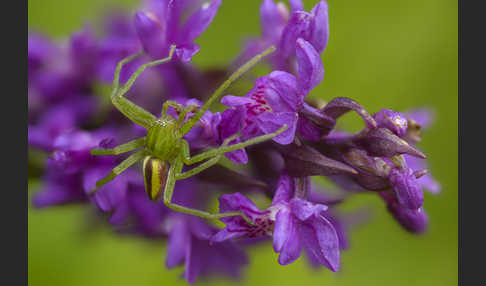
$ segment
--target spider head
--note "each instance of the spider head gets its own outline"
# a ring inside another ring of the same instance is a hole
[[[163,161],[168,160],[172,160],[179,154],[181,146],[181,136],[180,127],[177,122],[173,117],[169,116],[165,116],[156,120],[152,126],[148,129],[146,139],[146,147],[151,156],[155,157]]]

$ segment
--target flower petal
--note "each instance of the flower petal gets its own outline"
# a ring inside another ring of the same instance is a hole
[[[291,7],[291,11],[302,11],[304,10],[304,6],[301,0],[289,0],[289,3]]]
[[[302,250],[302,247],[299,235],[298,234],[298,230],[299,226],[293,217],[291,215],[288,225],[288,238],[283,246],[278,259],[279,264],[284,265],[289,264],[293,262],[299,257]]]
[[[187,228],[187,224],[181,220],[177,220],[173,225],[173,226],[169,233],[168,241],[167,246],[166,265],[169,269],[174,267],[182,263],[186,255],[187,248],[190,247],[190,243],[191,239],[189,230]]]
[[[242,211],[246,214],[250,216],[263,214],[263,212],[259,210],[257,206],[249,199],[237,191],[236,193],[232,194],[224,194],[219,197],[220,208],[220,212]]]
[[[244,105],[248,103],[252,103],[254,101],[253,100],[247,97],[238,96],[226,95],[221,99],[221,103],[226,106],[231,107],[236,107]]]
[[[313,142],[317,142],[320,141],[321,136],[321,132],[319,128],[315,125],[310,122],[310,120],[303,116],[299,116],[299,118],[297,126],[297,132],[304,138],[308,140]]]
[[[278,143],[283,145],[290,144],[294,139],[296,129],[297,125],[298,115],[293,112],[283,112],[275,114],[268,112],[262,114],[258,116],[259,124],[260,129],[266,134],[274,132],[281,128],[285,124],[287,125],[287,129],[277,136],[272,139]]]
[[[293,198],[290,202],[290,206],[292,214],[298,218],[299,220],[304,221],[314,215],[319,216],[321,212],[325,211],[329,208],[327,206],[320,204],[315,204],[305,200],[298,198]]]
[[[157,17],[151,13],[139,12],[136,13],[134,23],[137,34],[142,44],[145,51],[154,58],[162,58],[167,52],[166,41],[164,37],[164,28]]]
[[[297,81],[294,75],[283,71],[272,71],[266,79],[267,88],[265,90],[265,99],[274,111],[281,112],[297,111],[303,103],[303,98],[298,94],[297,89]]]
[[[395,168],[391,170],[389,177],[390,183],[394,190],[398,200],[401,205],[407,208],[415,210],[422,206],[424,198],[423,196],[423,192],[413,172],[410,168],[406,168],[402,170]]]
[[[187,44],[183,45],[178,45],[175,50],[175,53],[178,59],[179,59],[183,62],[189,62],[194,55],[200,50],[199,45],[195,44]]]
[[[221,141],[239,132],[244,116],[243,109],[239,108],[240,109],[228,109],[223,112],[221,116],[221,122],[219,126],[219,133],[221,137]],[[245,149],[240,149],[225,154],[225,156],[231,160],[236,163],[245,164],[248,162],[248,157]],[[240,142],[239,138],[236,139],[229,143],[234,144]],[[230,96],[229,99],[240,99],[245,97],[238,97]]]
[[[239,238],[245,235],[246,235],[246,233],[242,228],[242,231],[237,231],[229,230],[228,228],[224,228],[215,234],[211,237],[210,242],[211,244],[228,240]]]
[[[326,48],[328,42],[329,34],[328,8],[328,4],[325,1],[321,1],[315,5],[311,12],[312,15],[314,16],[312,22],[312,32],[309,41],[316,50],[320,53]]]
[[[315,48],[307,41],[301,38],[298,38],[296,44],[296,53],[298,64],[298,86],[299,92],[301,92],[303,97],[308,93],[322,81],[324,76],[324,68],[320,56],[317,52]]]
[[[292,196],[293,195],[294,187],[294,182],[292,178],[285,172],[284,173],[283,171],[278,180],[276,190],[271,204],[272,206],[282,202],[288,202]]]
[[[286,19],[284,17],[277,4],[275,4],[273,0],[264,0],[260,7],[260,16],[262,31],[262,35],[264,39],[272,43],[278,41],[279,38],[283,30],[285,23]]]
[[[287,58],[295,53],[296,40],[300,37],[308,40],[311,29],[312,16],[310,13],[303,11],[293,11],[287,25],[284,29],[280,40],[278,48],[282,57]]]
[[[203,4],[202,7],[192,14],[185,23],[182,29],[181,34],[180,43],[186,44],[191,43],[203,32],[204,32],[213,20],[221,4],[222,0],[214,0],[210,2]]]
[[[322,216],[319,216],[312,219],[311,223],[307,223],[301,224],[300,236],[301,236],[305,247],[307,248],[309,255],[331,270],[335,272],[339,269],[340,258],[339,249],[339,242],[337,234],[334,228],[330,222]]]
[[[275,252],[280,252],[287,241],[290,237],[289,237],[292,226],[292,221],[291,214],[289,210],[285,208],[281,208],[276,215],[275,226],[273,234],[273,248]]]

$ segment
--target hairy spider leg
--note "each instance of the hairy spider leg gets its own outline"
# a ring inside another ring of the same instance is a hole
[[[216,164],[221,158],[223,154],[220,154],[197,166],[185,172],[176,174],[176,180],[179,180],[191,177]],[[182,152],[182,158],[183,162],[187,164],[188,160],[190,160],[190,147],[187,141],[183,139]],[[232,141],[239,137],[239,133],[237,133],[225,139],[220,147],[225,147]]]
[[[142,53],[138,53],[121,60],[117,65],[115,70],[111,100],[114,106],[130,120],[146,129],[150,128],[151,125],[157,118],[149,112],[134,103],[123,96],[131,87],[140,74],[147,68],[169,62],[172,58],[176,46],[172,45],[168,57],[146,63],[141,66],[133,73],[125,84],[119,87],[119,79],[121,70],[123,65],[142,55]]]
[[[117,176],[119,175],[128,168],[138,161],[142,159],[146,156],[146,154],[145,150],[139,150],[131,155],[114,168],[112,170],[108,175],[101,179],[96,182],[96,188],[93,189],[88,192],[89,196],[90,195],[94,194],[98,189],[107,183],[111,181]]]
[[[177,113],[180,113],[183,109],[184,108],[183,105],[175,101],[171,100],[168,100],[164,102],[162,110],[161,117],[163,117],[167,115],[168,109],[169,107],[173,107]]]
[[[187,157],[183,160],[185,164],[190,165],[204,160],[213,157],[221,155],[225,153],[230,152],[247,147],[248,146],[260,143],[271,139],[285,131],[287,129],[287,125],[285,123],[281,128],[274,132],[259,136],[253,138],[246,141],[227,146],[224,146],[201,153],[192,157]]]
[[[163,199],[166,206],[171,209],[175,211],[196,216],[206,219],[218,219],[223,217],[240,216],[249,224],[251,225],[254,223],[242,212],[211,213],[191,208],[176,204],[171,202],[174,190],[176,179],[176,174],[181,173],[183,165],[183,161],[182,156],[178,156],[170,167],[167,180],[164,191]]]
[[[91,150],[91,155],[101,156],[106,155],[116,155],[128,152],[136,149],[145,145],[145,137],[141,137],[123,144],[110,149],[99,148]]]
[[[183,135],[187,134],[209,108],[222,94],[230,85],[233,82],[255,65],[264,57],[274,51],[276,47],[272,46],[254,57],[249,61],[242,66],[237,70],[221,85],[217,89],[197,112],[194,116],[189,119],[182,127],[182,133]]]

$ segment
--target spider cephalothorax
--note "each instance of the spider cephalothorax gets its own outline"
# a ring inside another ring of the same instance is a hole
[[[143,160],[143,173],[145,186],[148,197],[155,202],[163,198],[165,205],[173,210],[206,218],[217,218],[228,216],[240,215],[249,221],[244,214],[239,212],[212,214],[202,211],[178,205],[171,202],[176,181],[193,176],[217,163],[223,154],[271,139],[284,131],[288,127],[284,125],[275,132],[255,137],[247,141],[230,145],[229,144],[239,137],[239,132],[225,139],[221,146],[191,157],[189,143],[182,137],[192,129],[212,103],[218,99],[226,88],[241,75],[253,66],[264,56],[272,52],[276,48],[272,47],[253,58],[235,72],[215,91],[201,108],[195,105],[184,106],[174,101],[164,101],[161,117],[157,118],[149,112],[127,99],[123,96],[130,88],[138,76],[148,67],[157,65],[171,61],[175,46],[172,46],[168,57],[147,63],[138,68],[123,86],[119,87],[119,76],[123,65],[141,55],[141,53],[130,56],[120,61],[115,70],[111,100],[115,107],[128,118],[147,130],[147,135],[111,149],[93,149],[91,153],[95,155],[116,155],[139,149],[113,169],[111,173],[97,182],[95,187],[99,188],[110,181],[138,161]],[[168,107],[173,107],[178,114],[176,118],[168,114]],[[190,170],[182,172],[183,165],[191,165],[201,163]],[[186,120],[186,115],[193,112],[193,116]],[[89,193],[93,194],[98,189],[94,189]]]

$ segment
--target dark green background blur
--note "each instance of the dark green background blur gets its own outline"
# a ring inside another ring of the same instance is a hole
[[[288,266],[281,266],[276,262],[277,256],[269,244],[252,249],[250,253],[250,266],[245,269],[243,281],[237,283],[247,285],[375,285],[457,285],[457,198],[458,194],[457,109],[457,0],[416,0],[400,1],[378,0],[329,0],[330,41],[322,57],[326,73],[323,82],[312,93],[312,97],[328,100],[338,96],[352,97],[373,113],[382,108],[401,110],[422,106],[436,108],[436,123],[423,135],[423,142],[418,146],[428,155],[431,171],[442,184],[443,192],[436,196],[425,194],[425,205],[430,221],[429,231],[423,236],[410,235],[401,229],[386,212],[383,203],[374,195],[359,195],[350,202],[350,208],[368,206],[374,211],[370,222],[351,232],[351,249],[342,253],[341,272],[333,273],[324,269],[317,271],[310,269],[303,258]],[[30,285],[84,285],[187,285],[180,277],[182,267],[168,272],[165,268],[165,246],[132,238],[116,237],[105,228],[89,231],[86,221],[86,207],[70,206],[38,210],[29,209],[28,222],[28,272]],[[202,50],[192,60],[197,64],[204,67],[223,64],[238,54],[244,36],[259,35],[259,0],[246,1],[224,0],[214,22],[198,40]],[[51,0],[28,0],[28,29],[41,31],[56,37],[63,37],[78,29],[87,21],[96,20],[112,3],[131,9],[136,6],[136,0],[91,0],[73,1]],[[341,126],[353,129],[359,128],[361,123],[351,116],[347,116]],[[216,278],[198,285],[227,285],[233,282]],[[318,0],[304,1],[308,11]],[[30,196],[34,187],[31,183],[29,189]]]

